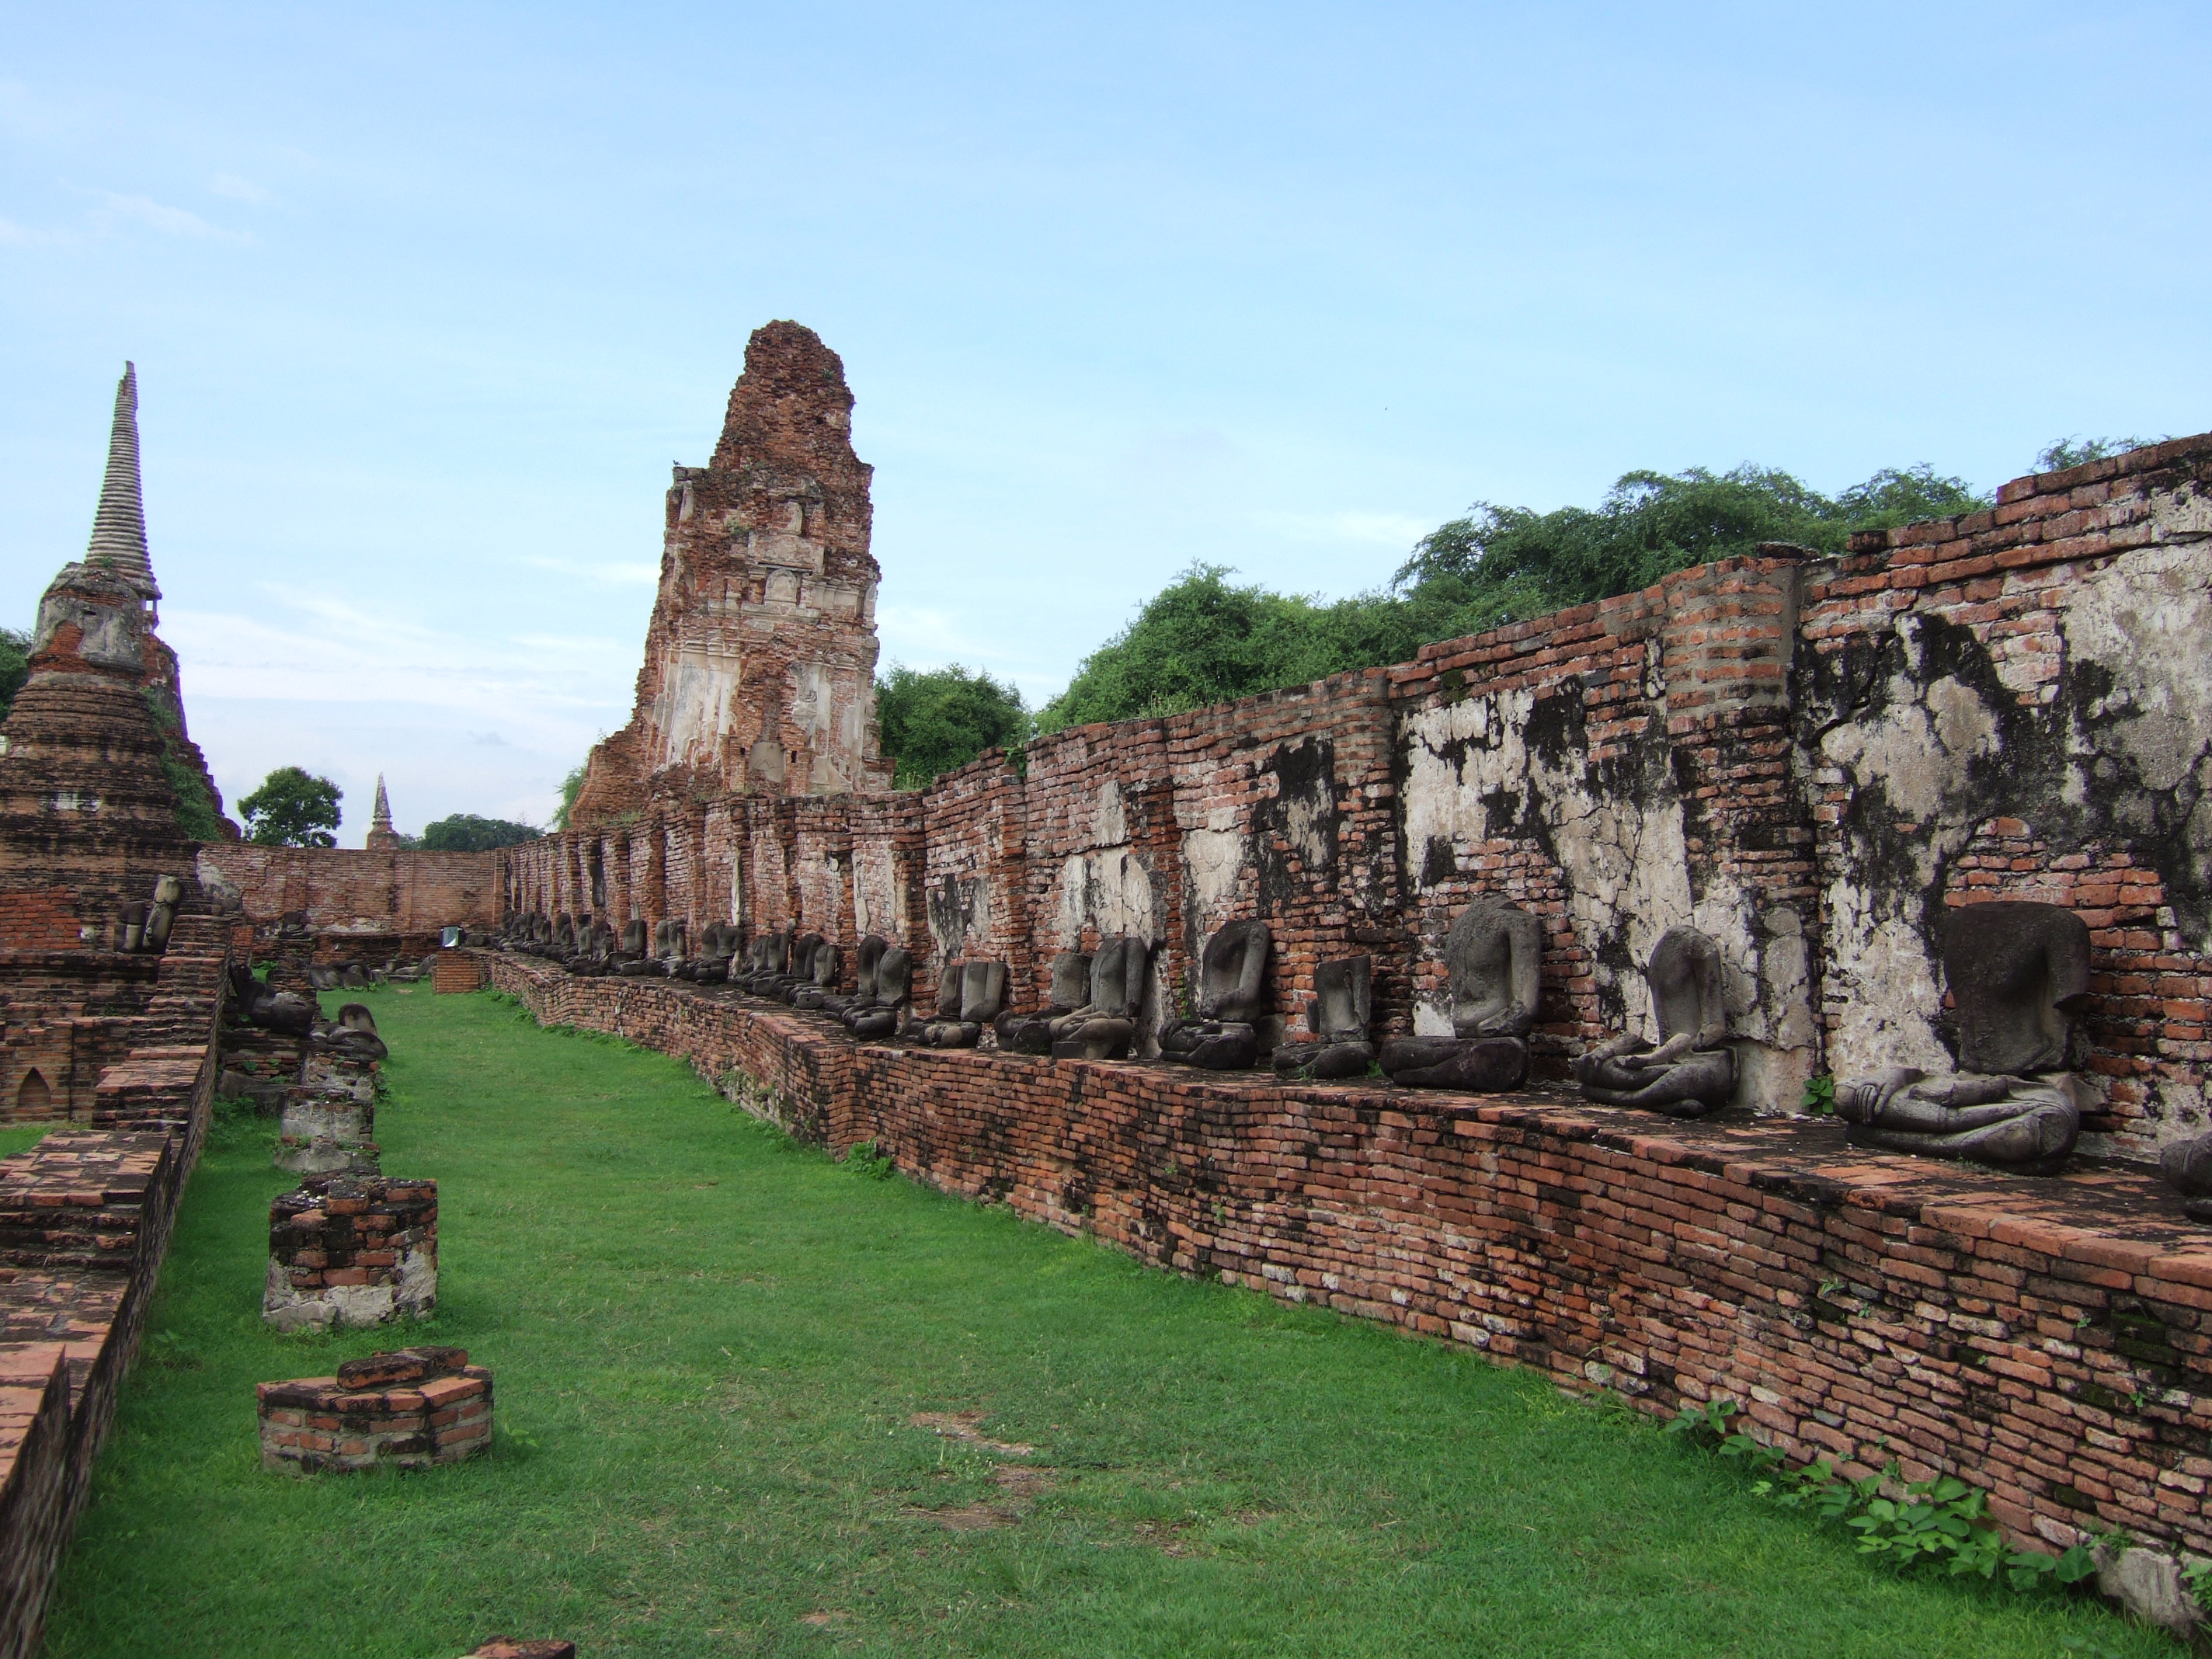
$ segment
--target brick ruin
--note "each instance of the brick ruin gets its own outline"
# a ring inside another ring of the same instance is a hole
[[[834,1149],[871,1139],[915,1177],[1109,1243],[1156,1264],[1393,1322],[1659,1410],[1725,1395],[1785,1450],[1864,1465],[1888,1436],[1912,1473],[1964,1473],[2014,1534],[2063,1543],[2100,1527],[2212,1554],[2200,1502],[2212,1468],[2212,1238],[2144,1166],[2166,1144],[2203,1132],[2212,910],[2212,692],[2201,648],[2212,615],[2212,434],[2007,484],[1990,511],[1857,537],[1838,558],[1778,544],[1604,602],[1423,649],[1416,659],[1184,714],[1071,729],[908,792],[891,790],[872,716],[876,565],[842,365],[809,331],[779,322],[756,333],[710,464],[678,470],[633,720],[592,751],[572,831],[492,854],[265,848],[183,828],[179,773],[198,764],[161,679],[131,435],[129,498],[42,602],[32,675],[0,737],[0,1114],[76,1125],[0,1169],[0,1506],[18,1599],[0,1608],[0,1656],[22,1650],[120,1376],[212,1090],[228,968],[252,956],[303,989],[313,968],[423,952],[453,924],[483,941],[521,917],[757,941],[813,932],[843,947],[825,994],[855,988],[854,945],[872,934],[911,954],[917,1014],[951,963],[1005,963],[1010,1007],[1044,1003],[1055,954],[1127,935],[1146,945],[1133,1060],[1103,1062],[855,1041],[837,1022],[714,983],[583,975],[521,950],[441,951],[439,990],[492,980],[550,1020],[611,1031],[685,1058],[750,1107]],[[1990,898],[2033,898],[2081,918],[2093,957],[2078,1022],[2094,1096],[2070,1172],[2039,1180],[1848,1147],[1834,1123],[1795,1115],[1809,1079],[1950,1061],[1959,1040],[1938,946],[1946,915]],[[1203,945],[1230,922],[1270,928],[1261,1043],[1295,1036],[1326,961],[1370,960],[1374,1038],[1449,1031],[1445,934],[1474,900],[1504,898],[1538,918],[1542,966],[1528,1088],[1480,1096],[1160,1066],[1158,1032],[1192,1005]],[[1560,1088],[1576,1056],[1652,1012],[1641,967],[1668,929],[1687,925],[1717,945],[1739,1110],[1695,1124],[1573,1102]],[[252,1038],[220,1061],[283,1091],[295,1086],[291,1050]],[[166,879],[176,891],[166,951],[125,924]],[[296,1240],[283,1274],[320,1270]]]
[[[2212,621],[2212,435],[2006,485],[1993,511],[1860,536],[1841,558],[1784,546],[1670,576],[1648,590],[1423,649],[1418,659],[1172,717],[1073,728],[1034,742],[1020,762],[993,752],[921,792],[826,795],[743,791],[658,804],[503,853],[502,902],[516,912],[766,933],[882,937],[913,952],[920,1011],[945,962],[1006,962],[1011,1006],[1042,1002],[1054,954],[1129,933],[1153,945],[1139,1029],[1150,1034],[1188,1004],[1202,943],[1225,922],[1257,917],[1272,929],[1270,1043],[1299,1018],[1324,959],[1370,954],[1378,1036],[1436,1030],[1442,1018],[1443,934],[1473,897],[1509,897],[1540,916],[1546,934],[1534,1073],[1556,1081],[1583,1046],[1647,1014],[1640,965],[1666,928],[1691,923],[1720,944],[1741,1104],[1764,1114],[1796,1111],[1808,1077],[1948,1060],[1949,1030],[1936,941],[1948,909],[1991,896],[2033,898],[2075,909],[2093,930],[2095,977],[2082,1018],[2097,1092],[2084,1150],[2136,1159],[2206,1127],[2206,947],[2212,936],[2212,693],[2198,645]]]
[[[855,457],[850,440],[852,400],[840,359],[808,328],[775,321],[752,334],[716,448],[705,468],[678,465],[666,498],[661,570],[631,722],[593,749],[571,817],[580,825],[621,821],[653,806],[758,792],[778,797],[889,789],[892,766],[878,756],[872,679],[878,654],[873,618],[880,570],[871,553],[870,468]]]

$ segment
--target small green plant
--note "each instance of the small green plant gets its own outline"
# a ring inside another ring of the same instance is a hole
[[[1733,1400],[1716,1399],[1700,1406],[1685,1403],[1676,1417],[1666,1425],[1665,1432],[1705,1449],[1717,1449],[1731,1434],[1730,1420],[1740,1409]]]
[[[877,1180],[886,1179],[896,1171],[894,1161],[887,1153],[878,1152],[877,1143],[872,1138],[854,1143],[839,1163],[849,1172],[865,1178]]]
[[[1808,1079],[1801,1099],[1801,1113],[1815,1115],[1832,1115],[1834,1112],[1836,1082],[1832,1075],[1823,1073]]]
[[[1697,1445],[1749,1463],[1760,1475],[1752,1491],[1786,1508],[1811,1508],[1825,1521],[1839,1521],[1856,1534],[1858,1553],[1887,1559],[1901,1572],[1938,1565],[1951,1577],[2003,1577],[2014,1591],[2078,1584],[2095,1573],[2093,1552],[2079,1544],[2059,1554],[2011,1548],[1987,1510],[1987,1494],[1953,1475],[1939,1475],[1923,1482],[1902,1483],[1899,1464],[1893,1459],[1880,1474],[1846,1480],[1826,1458],[1787,1471],[1785,1455],[1730,1426],[1739,1409],[1734,1401],[1714,1400],[1701,1407],[1686,1405],[1667,1429]]]

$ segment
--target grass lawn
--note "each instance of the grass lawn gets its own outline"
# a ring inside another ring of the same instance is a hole
[[[2085,1601],[1898,1577],[1856,1557],[1840,1534],[1751,1497],[1741,1469],[1471,1353],[1139,1267],[1110,1252],[903,1182],[863,1178],[744,1118],[672,1060],[573,1033],[544,1032],[492,996],[433,998],[427,988],[367,993],[394,1054],[379,1129],[387,1170],[441,1181],[441,1307],[435,1319],[397,1333],[282,1337],[258,1322],[268,1200],[285,1187],[259,1121],[220,1129],[189,1190],[150,1330],[53,1605],[49,1655],[448,1659],[492,1633],[574,1638],[583,1656],[741,1655],[1820,1656],[2174,1656],[2178,1648]],[[460,1345],[496,1371],[498,1443],[489,1458],[428,1474],[289,1479],[258,1468],[252,1386],[417,1338]]]

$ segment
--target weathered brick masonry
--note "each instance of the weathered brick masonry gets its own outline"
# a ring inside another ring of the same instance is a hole
[[[1442,943],[1453,915],[1475,896],[1507,896],[1539,915],[1547,933],[1534,1070],[1555,1079],[1583,1044],[1646,1015],[1640,965],[1667,927],[1692,924],[1721,944],[1742,1105],[1792,1111],[1808,1075],[1954,1063],[1937,943],[1946,908],[1985,897],[2034,896],[2082,911],[2097,951],[2083,1068],[2103,1092],[2085,1146],[2137,1158],[2208,1126],[2203,1080],[2212,962],[2212,699],[2201,643],[2212,631],[2212,435],[2007,485],[1994,511],[1860,537],[1841,559],[1784,547],[1673,575],[1648,590],[1423,649],[1417,659],[1174,717],[1075,728],[1031,744],[1021,769],[994,753],[916,794],[729,795],[509,850],[507,893],[520,909],[816,931],[844,943],[873,931],[917,952],[921,1010],[945,960],[1003,958],[1018,1004],[1039,999],[1054,952],[1129,932],[1158,946],[1142,1028],[1149,1034],[1182,1006],[1202,940],[1224,921],[1258,916],[1274,932],[1273,1019],[1296,1024],[1320,961],[1356,951],[1374,956],[1380,1036],[1446,1027]]]
[[[56,1128],[32,1151],[0,1161],[0,1659],[36,1652],[49,1589],[137,1346],[183,1188],[204,1140],[216,1077],[215,1039],[222,1006],[229,929],[215,917],[179,916],[166,956],[125,959],[153,969],[139,1032],[149,1040],[104,1068],[76,1118],[94,1127]]]
[[[1829,1455],[1859,1473],[1900,1454],[1909,1476],[1955,1470],[1986,1488],[2007,1527],[2060,1543],[2100,1528],[2212,1553],[2202,1498],[2212,1466],[2212,1240],[2148,1177],[2115,1170],[2034,1182],[1846,1149],[1834,1127],[1802,1121],[1685,1124],[1537,1095],[1479,1098],[1008,1055],[854,1044],[830,1021],[740,996],[661,981],[574,978],[540,961],[489,954],[494,984],[523,999],[544,1021],[607,1030],[682,1057],[799,1134],[837,1148],[872,1139],[915,1178],[1112,1244],[1152,1263],[1399,1324],[1670,1414],[1679,1402],[1735,1398],[1768,1438],[1801,1459]]]

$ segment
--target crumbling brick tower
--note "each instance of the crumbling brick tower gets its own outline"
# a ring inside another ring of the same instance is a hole
[[[129,365],[118,387],[107,470],[86,557],[62,568],[40,599],[27,680],[0,731],[0,949],[23,950],[111,949],[123,903],[149,899],[155,878],[174,874],[193,885],[192,834],[227,833],[199,753],[185,736],[175,656],[154,634],[159,594],[148,556],[138,474],[136,372]],[[179,815],[179,791],[203,788],[196,814]]]
[[[853,400],[840,358],[808,328],[777,320],[752,334],[715,453],[706,468],[678,466],[666,499],[664,556],[631,723],[593,749],[571,820],[576,829],[605,823],[659,801],[703,800],[730,793],[819,794],[889,790],[893,768],[879,757],[873,696],[875,595],[881,572],[871,553],[870,467],[857,459],[849,440]]]

